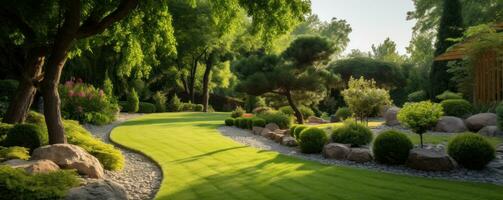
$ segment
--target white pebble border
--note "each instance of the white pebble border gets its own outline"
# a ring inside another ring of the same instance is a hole
[[[259,135],[253,135],[250,130],[245,130],[234,127],[224,126],[218,128],[221,134],[239,143],[260,149],[265,150],[275,151],[280,153],[286,155],[308,160],[316,161],[325,164],[367,169],[380,172],[384,172],[402,175],[408,175],[431,178],[462,181],[489,183],[503,185],[503,176],[502,174],[490,169],[486,169],[479,171],[469,170],[460,168],[447,172],[430,172],[411,169],[404,166],[391,166],[379,164],[375,162],[357,163],[352,161],[344,160],[326,159],[320,154],[303,154],[298,147],[289,147],[281,145]]]

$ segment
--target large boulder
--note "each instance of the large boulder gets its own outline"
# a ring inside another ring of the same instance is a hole
[[[86,185],[70,189],[65,199],[68,200],[128,200],[127,194],[123,186],[110,180],[106,180],[100,179],[101,180],[89,181]]]
[[[434,129],[435,131],[452,133],[456,133],[463,132],[467,131],[467,128],[463,120],[463,119],[457,117],[449,116],[442,116],[437,123]]]
[[[408,159],[406,163],[407,166],[414,169],[428,171],[448,171],[454,169],[456,166],[456,162],[450,157],[445,153],[444,153],[430,149],[415,148],[410,151]]]
[[[497,115],[493,113],[480,113],[470,117],[465,120],[466,125],[469,130],[472,131],[476,132],[486,126],[493,126],[497,125]]]
[[[98,159],[91,155],[82,148],[78,146],[69,144],[54,144],[40,147],[34,150],[32,155],[32,159],[36,160],[43,159],[51,160],[62,168],[67,169],[76,169],[78,173],[85,175],[91,178],[103,178],[104,176],[103,168]]]
[[[361,163],[372,161],[372,156],[369,149],[365,148],[351,148],[351,150],[347,157],[348,160],[356,162]]]
[[[296,140],[294,140],[296,139],[290,136],[286,136],[282,138],[282,140],[281,144],[286,146],[290,146],[291,147],[296,146],[298,145]]]
[[[263,127],[253,126],[252,129],[252,133],[256,135],[260,134],[264,128]]]
[[[309,116],[308,118],[308,122],[311,123],[319,124],[326,123],[325,120],[324,120],[321,118],[313,116]]]
[[[322,153],[325,158],[330,158],[339,160],[343,160],[346,159],[349,154],[351,150],[349,145],[336,143],[330,143],[326,145],[325,145]]]
[[[498,129],[498,127],[496,126],[487,126],[478,131],[478,133],[485,136],[496,137],[503,137],[503,131]]]
[[[280,128],[277,124],[273,123],[269,123],[267,124],[266,124],[265,128],[271,130],[269,131],[274,131],[278,129],[280,129]]]
[[[397,115],[400,110],[400,108],[396,107],[390,107],[392,108],[387,109],[385,113],[384,114],[385,124],[389,126],[393,126],[400,125],[400,123],[397,118]]]
[[[274,132],[267,128],[265,128],[261,131],[260,135],[267,138],[271,138],[270,137]]]
[[[9,160],[2,163],[4,165],[8,165],[14,168],[18,168],[23,169],[27,172],[31,174],[40,173],[46,173],[56,171],[60,169],[59,166],[50,160],[31,160],[27,161],[25,160],[15,159],[13,160]]]

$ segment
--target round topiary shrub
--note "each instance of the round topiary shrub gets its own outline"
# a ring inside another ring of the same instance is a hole
[[[467,101],[463,99],[448,99],[441,102],[442,107],[445,115],[449,116],[464,117],[465,117],[471,114],[473,108],[471,104]]]
[[[477,134],[471,133],[465,133],[457,136],[448,143],[448,154],[458,162],[462,166],[469,169],[474,169],[479,170],[484,168],[489,162],[495,158],[495,148],[482,136]]]
[[[48,143],[48,135],[38,127],[32,124],[17,124],[11,129],[10,129],[4,142],[5,145],[9,147],[12,146],[17,146],[29,148],[31,152],[35,149]]]
[[[242,116],[245,112],[242,108],[238,106],[231,114],[232,119],[233,118],[237,118]]]
[[[341,121],[345,120],[351,117],[352,116],[352,112],[348,109],[350,108],[344,107],[340,107],[342,108],[338,108],[335,114],[336,118],[340,120]]]
[[[290,126],[289,130],[290,136],[294,137],[294,133],[295,129],[298,125],[295,124],[295,125]]]
[[[294,130],[293,134],[294,138],[299,139],[300,134],[304,129],[308,128],[308,126],[302,125],[297,125]]]
[[[333,142],[345,144],[351,144],[351,146],[355,146],[356,147],[369,144],[372,140],[373,136],[372,131],[366,126],[362,124],[360,124],[354,121],[346,121],[342,127],[336,128],[333,132],[331,136]]]
[[[306,129],[305,129],[300,133],[299,138],[299,145],[303,153],[319,153],[322,151],[323,147],[327,141],[327,136],[324,130],[315,127],[311,127]]]
[[[235,122],[234,118],[229,118],[225,120],[225,125],[228,126],[233,126],[234,124],[234,120]]]
[[[261,118],[256,117],[252,119],[252,126],[263,127],[265,127],[266,123],[266,121],[265,120]]]
[[[409,138],[403,133],[393,130],[388,130],[378,135],[375,140],[373,146],[373,153],[376,161],[385,164],[396,165],[405,163],[409,155],[409,151],[413,148],[413,145]]]

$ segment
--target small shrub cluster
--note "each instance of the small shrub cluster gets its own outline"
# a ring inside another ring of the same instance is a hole
[[[231,117],[233,118],[237,118],[243,116],[243,115],[245,112],[245,110],[238,106],[239,107],[235,107],[237,108],[231,113]]]
[[[340,107],[342,108],[338,108],[335,114],[336,118],[340,120],[341,121],[343,121],[351,117],[352,116],[352,112],[348,109],[350,108],[344,107]]]
[[[65,170],[59,170],[54,172],[42,173],[31,175],[26,172],[22,169],[15,169],[8,166],[0,166],[0,199],[18,200],[27,199],[34,200],[63,199],[66,195],[70,188],[78,186],[80,182],[75,171]]]
[[[102,89],[98,89],[91,85],[82,83],[81,81],[74,81],[73,79],[64,83],[59,89],[61,100],[61,112],[64,118],[69,119],[77,120],[83,123],[89,123],[99,125],[108,124],[116,119],[116,114],[119,109],[119,106],[113,98],[112,96],[108,96]]]
[[[345,102],[348,106],[351,111],[358,120],[364,121],[369,117],[376,114],[384,106],[391,105],[392,101],[388,90],[379,88],[374,80],[366,80],[362,77],[355,79],[351,77],[348,83],[348,88],[340,92]]]
[[[379,134],[376,138],[373,144],[373,153],[376,161],[384,164],[397,165],[405,163],[409,155],[410,150],[413,148],[413,145],[409,138],[403,133],[394,130],[390,130]]]
[[[126,108],[129,113],[134,113],[138,112],[139,108],[139,103],[140,103],[138,94],[134,88],[133,87],[127,95],[127,103]]]
[[[397,116],[398,120],[403,124],[410,128],[416,133],[420,135],[421,143],[421,147],[423,144],[422,134],[424,133],[433,126],[435,126],[440,117],[443,115],[442,106],[439,104],[433,103],[429,101],[421,101],[423,102],[411,103],[406,103],[403,107],[399,112]]]
[[[260,127],[265,127],[266,123],[267,122],[263,119],[258,117],[254,117],[252,120],[252,128],[253,126]]]
[[[28,160],[30,157],[28,149],[24,147],[20,147],[14,146],[12,147],[7,147],[9,148],[1,147],[0,148],[0,162],[7,160],[15,159]]]
[[[225,121],[224,121],[226,126],[234,126],[234,123],[235,119],[233,118],[227,118],[229,119],[225,119]]]
[[[471,133],[465,133],[457,136],[448,143],[448,154],[458,162],[462,166],[469,169],[474,169],[479,170],[484,168],[489,162],[495,158],[495,148],[482,136],[477,134]]]
[[[168,111],[173,112],[178,112],[182,110],[182,105],[181,101],[176,94],[171,98],[171,99],[168,104],[167,107]]]
[[[157,92],[156,92],[152,98],[155,103],[155,108],[156,112],[165,112],[166,110],[166,105],[167,99],[165,95],[159,91]]]
[[[311,127],[304,130],[300,133],[299,138],[299,144],[300,148],[303,153],[319,153],[322,151],[323,147],[327,141],[327,136],[324,130],[315,127]]]
[[[240,117],[235,119],[235,123],[234,125],[240,128],[245,129],[252,129],[253,118],[252,120],[252,118],[248,118]]]
[[[461,93],[455,93],[448,90],[445,91],[441,94],[437,95],[436,98],[441,101],[452,99],[461,99],[463,98]]]
[[[266,121],[266,124],[270,123],[274,123],[278,125],[281,129],[286,129],[291,126],[293,120],[292,117],[285,114],[281,112],[277,111],[268,111],[270,112],[265,112],[261,114],[258,115],[258,116]]]
[[[139,105],[138,113],[155,113],[156,111],[156,106],[154,104],[146,102],[140,102]]]
[[[441,104],[445,115],[449,116],[453,116],[460,117],[462,118],[470,115],[472,111],[473,108],[471,104],[467,101],[463,99],[448,99],[442,101]]]
[[[343,126],[336,128],[333,132],[331,136],[333,142],[345,144],[351,144],[351,146],[355,146],[356,147],[365,145],[369,144],[372,140],[373,136],[372,131],[366,126],[362,124],[360,124],[354,121],[348,120],[343,125]]]
[[[426,101],[428,98],[427,94],[424,90],[420,90],[409,94],[407,97],[408,102],[417,102]]]
[[[4,142],[4,146],[10,147],[14,146],[25,147],[32,151],[37,148],[44,145],[48,145],[48,137],[47,133],[42,130],[41,128],[33,124],[17,124],[8,131],[7,136]]]
[[[298,140],[301,138],[299,137],[301,132],[305,129],[309,127],[308,126],[302,125],[297,125],[294,130],[293,133],[293,137],[297,139]]]
[[[182,106],[181,111],[190,112],[192,111],[199,112],[203,111],[203,105],[201,104],[194,104],[190,102],[186,103],[182,103]]]

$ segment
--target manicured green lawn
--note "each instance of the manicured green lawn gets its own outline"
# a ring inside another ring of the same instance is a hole
[[[228,115],[227,113],[213,113],[209,114],[195,113],[148,114],[140,118],[127,122],[114,129],[111,135],[113,141],[145,153],[161,165],[164,175],[161,188],[157,195],[157,199],[166,199],[181,200],[185,199],[206,200],[248,199],[259,200],[263,199],[292,200],[314,199],[318,200],[331,199],[423,199],[451,199],[459,200],[486,199],[490,200],[503,199],[503,187],[489,184],[456,182],[395,175],[360,169],[325,165],[281,155],[274,152],[260,150],[244,146],[220,135],[216,129]]]

